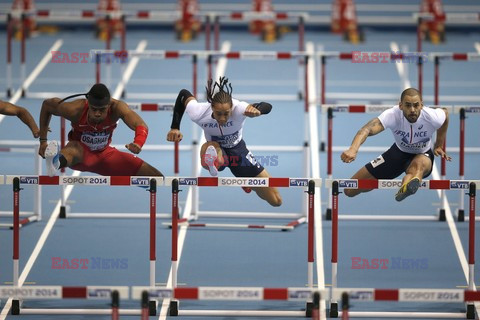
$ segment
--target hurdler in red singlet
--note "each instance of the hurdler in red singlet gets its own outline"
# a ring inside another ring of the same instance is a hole
[[[107,88],[102,84],[96,84],[86,95],[87,99],[80,99],[69,102],[64,102],[58,98],[48,99],[44,101],[40,115],[40,147],[39,154],[47,160],[47,173],[52,176],[59,168],[69,167],[75,170],[92,172],[108,176],[118,175],[131,176],[135,175],[148,176],[162,176],[161,172],[139,158],[130,153],[122,152],[110,146],[113,132],[117,125],[117,120],[122,119],[136,134],[133,142],[126,145],[127,149],[133,153],[138,154],[146,140],[148,133],[148,129],[144,121],[122,101],[116,100],[111,98]],[[69,134],[69,143],[58,153],[58,144],[54,141],[47,142],[47,134],[51,115],[62,116],[71,121],[72,129]]]

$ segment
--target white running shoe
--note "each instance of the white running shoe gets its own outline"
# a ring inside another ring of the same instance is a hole
[[[47,174],[51,177],[55,176],[60,166],[59,157],[60,155],[59,150],[59,146],[57,141],[49,141],[44,154],[46,161]]]
[[[216,160],[218,155],[216,150],[215,147],[210,145],[207,149],[205,153],[205,163],[208,167],[208,169],[210,173],[212,176],[216,176],[218,175],[218,171],[215,165]]]

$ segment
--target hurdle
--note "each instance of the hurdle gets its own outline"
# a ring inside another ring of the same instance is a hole
[[[217,187],[221,186],[232,187],[281,187],[294,188],[298,187],[302,188],[309,186],[309,178],[281,178],[277,177],[273,178],[233,178],[227,177],[223,178],[211,177],[167,177],[164,184],[168,186],[173,185],[173,181],[178,179],[179,186],[210,187]],[[258,218],[287,219],[295,219],[285,225],[254,225],[250,224],[202,223],[193,223],[189,221],[196,219],[181,219],[177,222],[181,225],[185,225],[190,227],[233,228],[268,229],[275,229],[284,231],[293,229],[297,226],[307,221],[307,217],[299,216],[295,214],[279,213],[260,213],[262,212],[248,213],[232,212],[232,214],[220,212],[213,212],[201,211],[202,216],[211,217],[224,217],[226,216],[239,218],[254,217]],[[316,187],[321,186],[321,179],[310,179],[316,183]],[[169,223],[165,222],[164,225],[173,226],[173,223]]]
[[[480,54],[476,53],[453,53],[430,53],[430,57],[434,62],[434,103],[437,104],[439,103],[439,95],[440,87],[439,83],[440,77],[440,60],[461,61],[480,61]],[[464,213],[464,199],[461,195],[460,197],[460,205],[457,211],[457,220],[461,220]],[[442,157],[441,162],[441,176],[443,180],[446,175],[446,161]],[[463,179],[463,165],[461,162],[460,167],[460,179]],[[477,22],[480,22],[480,14],[477,14]],[[461,114],[460,117],[461,125],[460,130],[462,130],[462,125],[464,125],[464,121],[462,124]],[[464,161],[462,152],[461,155],[461,161]],[[442,191],[442,200],[444,197],[444,191]],[[445,141],[444,148],[446,144],[446,139]]]
[[[468,261],[469,265],[468,276],[468,289],[475,292],[474,279],[475,253],[475,206],[476,190],[480,188],[480,180],[468,180],[464,181],[448,180],[424,180],[420,188],[433,190],[438,189],[450,190],[460,188],[464,190],[468,190],[469,202],[470,206],[469,211],[469,233],[468,248],[469,254]],[[337,289],[337,278],[338,274],[337,270],[338,260],[338,228],[339,214],[338,216],[339,200],[338,196],[340,188],[364,189],[374,189],[393,188],[385,182],[394,182],[391,180],[362,180],[338,179],[336,180],[327,180],[326,185],[331,191],[333,200],[332,215],[332,290]],[[446,313],[431,315],[431,317],[440,317],[444,318],[451,317],[460,317],[460,314],[468,319],[475,319],[475,305],[468,299],[472,296],[466,296],[467,309],[466,314],[462,313]],[[330,302],[330,317],[339,317],[337,297],[333,296]],[[382,317],[386,316],[384,312],[368,312],[368,315],[362,312],[349,312],[351,317],[357,316]],[[413,318],[422,316],[422,318],[427,317],[424,312],[422,315],[412,313],[403,313],[401,317],[408,317]],[[398,299],[398,292],[396,295],[389,290],[384,291],[390,297],[388,300]],[[476,291],[474,296],[479,297]],[[397,180],[396,183],[402,183]],[[374,296],[369,294],[366,296]]]
[[[195,84],[198,72],[197,60],[201,59],[207,63],[207,79],[212,78],[214,61],[220,58],[239,60],[295,60],[300,59],[304,62],[315,55],[313,52],[306,53],[305,51],[250,51],[246,50],[229,52],[204,50],[179,50],[175,51],[161,50],[146,50],[142,51],[134,50],[108,50],[92,49],[90,52],[92,56],[97,56],[95,66],[96,81],[100,82],[102,77],[100,69],[103,60],[110,59],[116,59],[120,61],[124,61],[130,58],[135,58],[153,60],[165,60],[186,58],[191,57],[192,61],[192,82]],[[298,101],[298,94],[283,94],[281,95],[268,95],[269,100],[292,101]],[[148,99],[174,99],[177,94],[148,94]],[[146,94],[129,93],[126,98],[144,98]],[[252,96],[244,95],[236,96],[242,99],[248,99],[246,98],[258,99],[258,95]],[[309,73],[306,67],[301,78],[306,79]],[[307,106],[309,101],[305,91],[303,99]],[[305,89],[308,85],[306,80],[303,82]]]
[[[178,216],[178,194],[180,185],[184,185],[188,180],[188,185],[192,185],[192,183],[198,187],[236,187],[243,185],[253,187],[291,187],[291,180],[288,178],[235,178],[197,177],[199,178],[173,179],[169,178],[165,179],[165,186],[172,186],[172,286],[174,290],[182,290],[182,288],[177,288],[178,262],[178,245],[177,247],[179,221]],[[289,312],[283,311],[276,311],[272,314],[265,311],[260,312],[239,310],[231,311],[223,311],[215,310],[211,311],[199,310],[180,310],[179,303],[179,299],[170,301],[169,313],[171,316],[194,315],[230,315],[234,314],[239,315],[264,315],[277,316],[282,313],[285,316],[311,316],[313,305],[311,301],[307,302],[306,311]],[[321,186],[321,179],[312,179],[308,181],[308,228],[307,247],[308,251],[307,264],[307,280],[309,291],[313,290],[313,269],[315,260],[314,253],[314,232],[315,188]],[[257,292],[254,296],[259,298],[260,294]]]
[[[131,299],[138,300],[145,291],[150,297],[154,297],[158,299],[167,299],[209,301],[282,301],[304,302],[313,300],[315,294],[322,298],[329,296],[329,291],[298,287],[278,288],[252,287],[227,287],[223,286],[215,287],[206,286],[198,287],[174,288],[160,287],[147,287],[135,286],[131,288]],[[305,317],[305,312],[299,311],[238,310],[216,312],[213,310],[204,310],[201,315],[203,316],[261,316],[294,317]],[[191,312],[183,309],[181,312],[188,316],[200,315],[201,314],[186,314]],[[306,317],[311,317],[316,320],[311,314]],[[323,315],[320,319],[326,319]]]
[[[22,176],[6,175],[4,183],[13,185],[13,201],[14,205],[13,214],[13,286],[18,288],[19,284],[20,234],[19,229],[20,191],[22,190],[21,186],[28,185],[71,185],[94,186],[147,186],[150,195],[149,200],[150,211],[149,216],[149,282],[150,286],[155,286],[156,270],[156,202],[157,184],[163,185],[163,178],[159,177],[101,176],[82,176],[84,177],[72,176],[51,177],[45,176]],[[38,314],[64,314],[67,312],[70,314],[85,314],[85,310],[43,309],[21,309],[21,300],[16,299],[12,301],[12,314],[17,315],[21,313]],[[155,301],[149,301],[149,311],[150,315],[155,315],[157,307]],[[104,314],[111,311],[104,311],[91,310],[89,314]],[[132,310],[123,312],[127,314],[141,314],[136,310]]]
[[[480,111],[480,106],[453,106],[453,110],[452,110],[454,114],[459,114],[460,124],[459,147],[460,145],[459,162],[459,179],[464,180],[465,159],[465,153],[471,151],[469,152],[474,152],[478,151],[479,147],[465,147],[465,142],[466,122],[467,114],[470,116],[478,114]],[[464,198],[462,193],[459,193],[459,205],[456,211],[457,217],[457,221],[462,222],[469,219],[469,217],[465,217],[464,208]],[[480,220],[480,217],[476,217],[477,220]],[[443,171],[443,165],[442,168]]]
[[[298,51],[301,52],[305,51],[305,21],[309,19],[309,14],[306,12],[232,12],[228,14],[213,13],[205,15],[205,50],[211,50],[210,40],[211,30],[211,20],[213,20],[213,50],[218,51],[220,50],[219,41],[220,43],[220,21],[222,20],[229,19],[236,22],[241,21],[245,21],[249,22],[253,20],[269,19],[276,22],[297,21],[298,47]],[[302,100],[304,92],[302,86],[302,67],[306,66],[301,58],[298,59],[299,64],[298,75],[298,99]]]
[[[480,25],[480,13],[445,13],[445,24],[459,24],[464,25],[468,24],[473,25]],[[417,52],[422,52],[422,35],[421,26],[422,22],[426,21],[430,21],[434,19],[433,15],[429,13],[414,13],[412,16],[416,23],[417,28],[416,37],[416,48]],[[422,94],[423,80],[423,60],[419,58],[417,61],[418,79],[418,89]],[[437,63],[435,60],[435,69]],[[435,104],[439,104],[436,101]]]
[[[6,93],[7,97],[12,97],[12,49],[13,29],[14,19],[21,18],[22,34],[21,43],[20,66],[21,82],[24,83],[26,78],[26,50],[27,50],[25,33],[26,29],[26,23],[27,17],[35,17],[36,21],[40,23],[49,22],[70,22],[74,21],[89,22],[94,22],[97,17],[103,17],[109,22],[113,17],[111,13],[97,13],[91,10],[72,11],[58,10],[33,10],[35,11],[21,13],[11,12],[6,15],[6,20],[7,30],[6,35],[7,39],[6,52],[7,61],[6,70],[6,82],[7,86]],[[27,92],[27,88],[21,87],[22,97],[43,98],[54,95],[53,94],[41,92]],[[107,30],[106,49],[111,49],[111,41],[113,32],[111,22]],[[120,49],[125,51],[126,45],[126,31],[124,27],[121,34],[121,42]],[[121,19],[124,20],[126,16],[122,16]],[[109,63],[108,59],[106,62]]]
[[[431,60],[432,58],[434,62],[434,100],[435,104],[439,104],[440,88],[440,62],[443,61],[453,61],[451,62],[466,61],[476,62],[480,61],[480,54],[472,52],[468,53],[455,53],[451,52],[443,53],[430,53]],[[461,149],[465,147],[464,146],[465,113],[474,114],[480,109],[478,106],[455,106],[452,112],[460,114],[460,143]],[[457,210],[457,221],[464,221],[464,197],[460,194],[459,207]],[[459,173],[460,179],[464,179],[464,152],[461,150],[460,155],[460,162]],[[446,167],[445,160],[442,158],[441,174],[443,179],[446,174]],[[480,22],[480,13],[477,17],[477,22]]]
[[[374,312],[358,312],[356,311],[350,312],[350,301],[359,302],[384,302],[388,301],[405,302],[436,303],[459,303],[479,301],[480,297],[480,292],[472,290],[450,289],[432,289],[410,288],[387,289],[369,288],[337,288],[332,291],[332,298],[336,300],[342,299],[342,304],[345,308],[338,314],[344,319],[348,319],[348,316],[355,317],[378,317],[378,313]],[[465,318],[465,314],[459,313],[429,312],[404,312],[382,312],[382,317],[389,318],[403,318],[407,317],[428,318],[433,318],[437,319],[444,318]],[[347,318],[344,317],[347,312]]]
[[[370,180],[366,179],[325,179],[325,186],[328,188],[332,188],[333,182],[337,181],[340,188],[363,189],[399,189],[402,185],[402,180],[374,179]],[[444,221],[446,220],[445,216],[441,217],[437,217],[432,215],[404,215],[400,216],[382,215],[339,215],[339,219],[344,220],[373,220],[406,221]],[[460,190],[463,192],[469,188],[469,183],[472,182],[479,184],[480,180],[423,180],[419,189],[451,190]],[[332,220],[334,203],[333,194],[332,195],[332,214],[328,220]]]
[[[30,153],[33,153],[35,173],[37,175],[41,175],[42,169],[41,163],[38,154],[38,143],[29,141],[0,140],[0,152]],[[33,211],[29,212],[25,211],[18,213],[22,218],[19,222],[19,227],[22,227],[32,222],[38,221],[42,221],[42,186],[38,185],[34,186],[33,205]],[[0,217],[12,217],[13,215],[11,211],[0,211]],[[13,228],[13,223],[0,223],[0,227],[4,227]],[[4,178],[2,175],[0,185],[3,184]]]
[[[5,299],[15,299],[12,301],[25,300],[51,300],[74,299],[103,300],[110,300],[116,302],[112,304],[112,309],[107,309],[99,310],[98,313],[90,313],[91,309],[75,309],[81,314],[89,315],[90,314],[100,315],[117,314],[126,310],[118,309],[119,304],[118,299],[128,299],[130,296],[130,288],[126,286],[41,286],[0,286],[0,298]],[[58,315],[63,314],[71,314],[69,309],[57,309],[55,313],[31,313],[32,309],[17,309],[18,313],[14,313],[12,309],[12,314],[54,314]],[[135,314],[140,315],[140,308]]]

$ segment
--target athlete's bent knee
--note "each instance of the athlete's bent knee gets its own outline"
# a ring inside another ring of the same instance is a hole
[[[356,189],[344,189],[344,194],[349,197],[353,197],[359,194],[358,193],[356,190]]]
[[[274,207],[278,207],[282,205],[282,198],[279,196],[274,196],[269,202],[270,205]]]

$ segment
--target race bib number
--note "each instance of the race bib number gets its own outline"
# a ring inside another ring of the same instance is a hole
[[[380,155],[380,156],[370,162],[373,168],[375,168],[380,165],[384,163],[385,161],[382,155]]]
[[[101,150],[103,149],[108,145],[109,141],[110,134],[108,132],[104,131],[102,132],[83,132],[81,136],[81,142],[87,146],[91,151]]]

